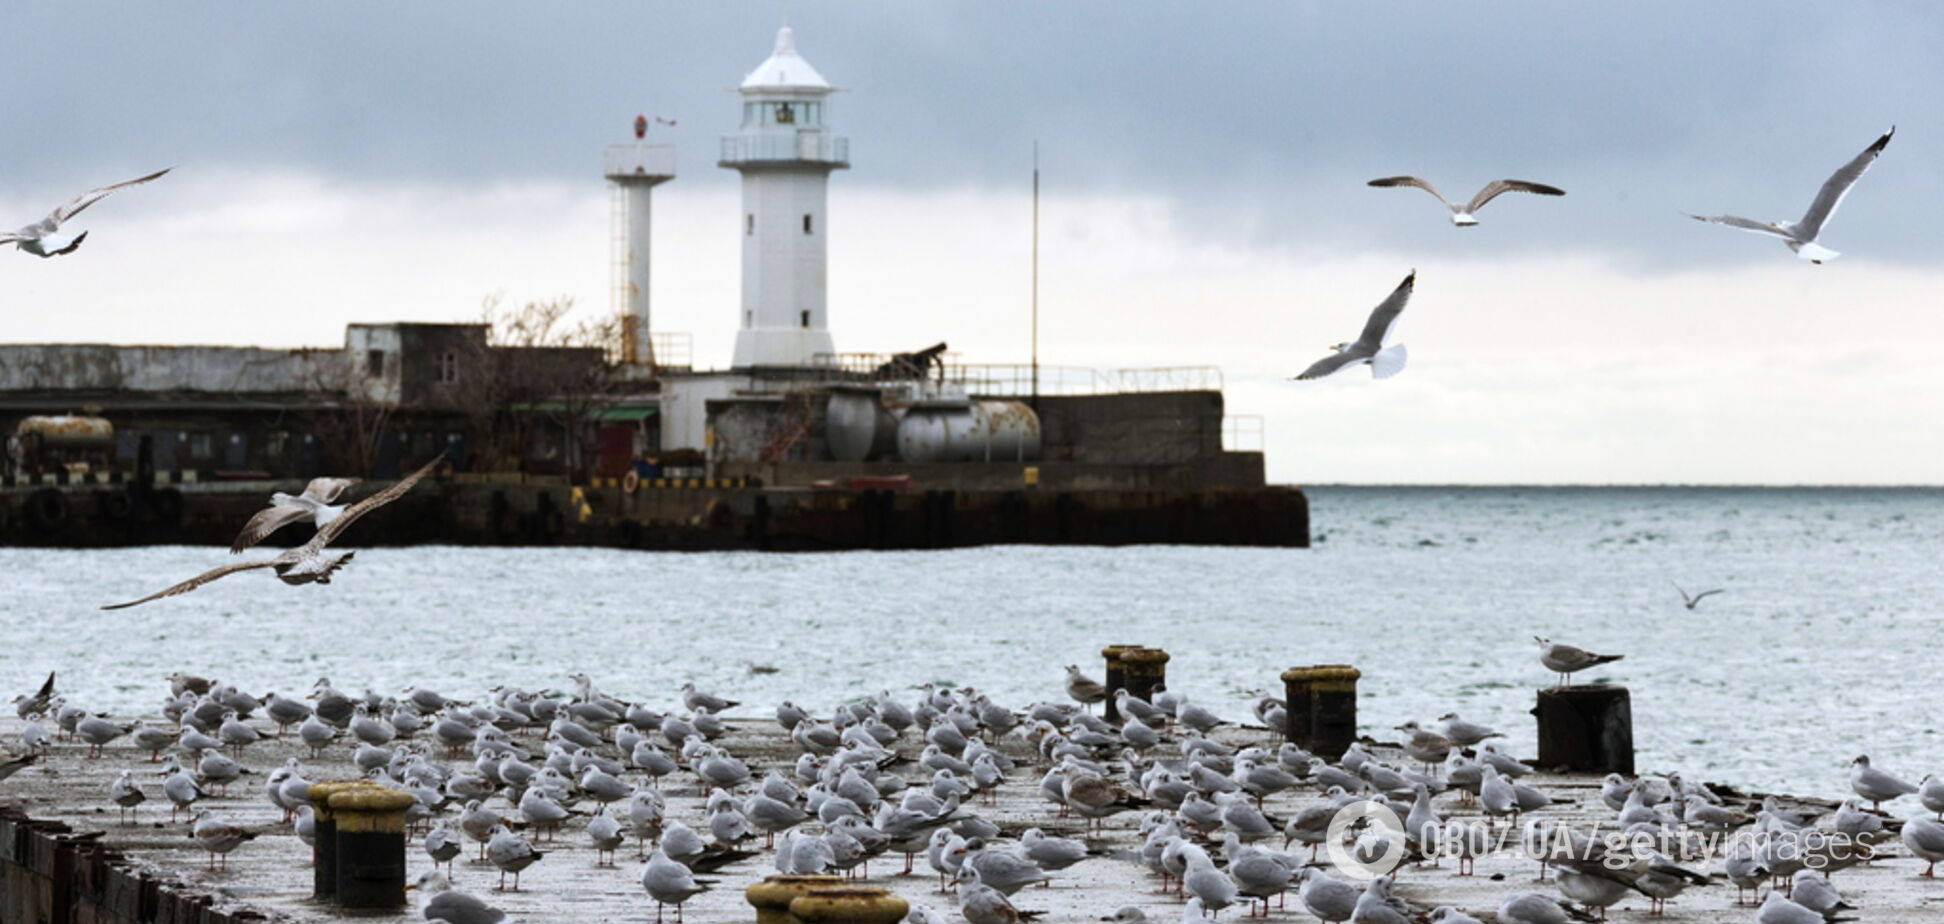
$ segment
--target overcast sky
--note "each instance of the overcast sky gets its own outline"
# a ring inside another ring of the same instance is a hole
[[[1024,360],[1030,148],[1039,141],[1046,186],[1042,344],[1046,362],[1076,366],[1217,364],[1226,372],[1231,412],[1264,416],[1273,477],[1286,482],[1939,482],[1944,231],[1932,215],[1944,190],[1944,20],[1933,3],[1643,2],[1621,5],[1534,3],[883,3],[341,3],[323,8],[216,3],[27,5],[9,9],[0,54],[19,81],[0,110],[0,225],[25,223],[80,189],[174,164],[175,175],[90,209],[86,248],[58,261],[0,252],[0,340],[332,344],[348,320],[469,318],[492,291],[519,298],[572,294],[591,310],[608,307],[607,205],[597,160],[639,111],[678,121],[655,134],[680,146],[680,179],[656,190],[655,327],[693,332],[701,364],[727,360],[738,299],[737,177],[712,165],[717,136],[736,127],[735,83],[763,58],[786,15],[803,54],[840,88],[830,119],[850,139],[854,167],[831,181],[831,320],[840,350],[899,350],[947,339],[969,362]],[[1894,123],[1898,136],[1823,235],[1843,259],[1811,267],[1773,241],[1683,219],[1681,211],[1795,219],[1827,175]],[[1358,330],[1365,312],[1415,266],[1420,290],[1401,330],[1413,363],[1398,379],[1281,380]],[[1500,175],[1562,185],[1566,198],[1503,197],[1461,232],[1419,191],[1366,189],[1365,179],[1410,171],[1461,197]]]

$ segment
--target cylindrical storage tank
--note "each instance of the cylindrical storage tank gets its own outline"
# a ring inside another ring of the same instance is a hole
[[[1038,416],[1026,403],[1015,401],[981,400],[958,406],[913,406],[898,427],[898,448],[901,458],[911,462],[1018,461],[1037,459],[1040,449],[1040,430]]]
[[[840,390],[833,390],[828,399],[825,420],[826,442],[833,458],[839,461],[856,462],[887,456],[897,451],[898,422],[892,411],[884,406],[881,394],[875,390]]]
[[[39,448],[66,450],[111,450],[115,448],[115,433],[113,425],[103,417],[64,416],[32,416],[22,419],[16,427],[15,435],[21,437],[34,436]]]

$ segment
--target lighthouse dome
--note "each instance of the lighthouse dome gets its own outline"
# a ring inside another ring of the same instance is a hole
[[[792,28],[785,26],[778,30],[774,49],[769,57],[746,76],[740,86],[744,92],[763,90],[831,90],[831,85],[796,51]]]

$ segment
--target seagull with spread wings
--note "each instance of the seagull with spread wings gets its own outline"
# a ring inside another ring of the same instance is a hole
[[[61,232],[62,226],[91,205],[117,190],[149,182],[166,174],[173,168],[166,169],[132,180],[90,190],[77,196],[54,210],[45,218],[10,233],[0,232],[0,244],[14,243],[17,248],[44,258],[68,254],[77,249],[87,235],[87,230],[71,237]]]
[[[1393,292],[1372,311],[1357,341],[1333,345],[1334,354],[1319,360],[1294,378],[1298,380],[1310,380],[1326,377],[1356,364],[1365,363],[1371,365],[1373,378],[1387,378],[1400,372],[1408,359],[1404,344],[1384,345],[1393,332],[1398,318],[1412,294],[1415,277],[1414,269]]]
[[[279,578],[287,584],[298,585],[309,583],[328,584],[334,572],[347,564],[356,553],[328,554],[325,548],[363,515],[401,497],[444,462],[444,452],[408,476],[383,490],[349,507],[318,529],[316,535],[308,542],[271,558],[224,565],[140,599],[125,603],[103,606],[104,610],[121,609],[163,598],[184,594],[233,573],[260,568],[274,568]]]
[[[1695,610],[1701,601],[1709,596],[1724,593],[1725,589],[1720,588],[1707,590],[1691,595],[1677,584],[1674,585],[1682,597],[1686,608],[1691,611]]]
[[[346,505],[334,504],[342,492],[362,479],[321,477],[310,480],[302,494],[292,495],[281,492],[273,493],[269,506],[255,514],[246,524],[233,543],[230,551],[235,554],[255,545],[286,525],[309,520],[321,529],[346,511]]]
[[[1762,222],[1731,215],[1710,216],[1688,215],[1699,221],[1714,223],[1781,238],[1798,257],[1817,264],[1840,256],[1839,252],[1823,247],[1816,242],[1823,225],[1829,220],[1850,189],[1875,161],[1893,137],[1895,130],[1894,125],[1865,150],[1834,173],[1824,184],[1802,218],[1793,222]]]
[[[1459,227],[1471,227],[1480,223],[1474,214],[1491,200],[1506,192],[1521,192],[1551,196],[1563,196],[1566,192],[1553,186],[1526,181],[1511,179],[1494,180],[1481,189],[1469,202],[1461,205],[1450,202],[1429,182],[1415,176],[1397,176],[1371,180],[1366,185],[1374,187],[1416,187],[1429,192],[1450,210],[1452,223]]]

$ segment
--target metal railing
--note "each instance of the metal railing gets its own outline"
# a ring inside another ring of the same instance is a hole
[[[757,134],[725,136],[721,138],[719,163],[725,165],[756,162],[804,161],[848,165],[848,139],[821,131],[801,131],[793,134]]]
[[[1224,452],[1263,452],[1265,448],[1265,418],[1261,415],[1228,415],[1223,418],[1222,427],[1222,439]]]
[[[693,338],[690,332],[672,332],[650,331],[650,341],[656,366],[663,369],[688,370],[693,368]]]
[[[623,182],[636,177],[666,180],[676,173],[676,151],[672,144],[636,142],[608,146],[603,152],[603,176],[609,179]]]
[[[976,395],[992,397],[1026,397],[1034,394],[1058,396],[1177,391],[1221,391],[1225,385],[1221,370],[1214,366],[1188,366],[1110,369],[1070,366],[1019,364],[975,364],[960,362],[958,353],[946,352],[926,372],[925,378]],[[884,373],[909,367],[896,362],[905,354],[841,353],[816,355],[812,360],[812,380],[867,383],[912,378],[908,372],[902,375]]]

